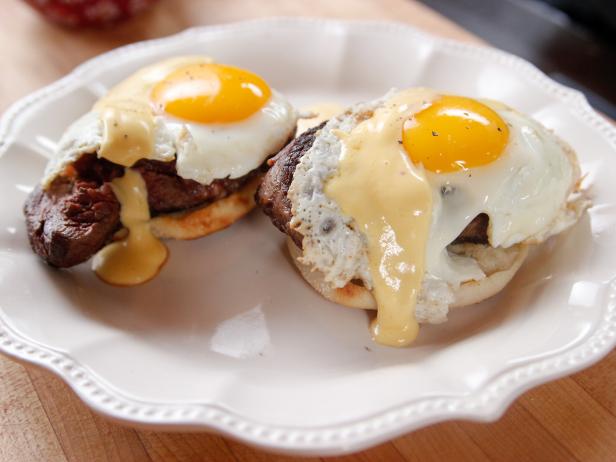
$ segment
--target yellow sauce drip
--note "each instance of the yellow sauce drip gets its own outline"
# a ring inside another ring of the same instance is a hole
[[[372,325],[373,338],[379,343],[391,346],[407,346],[415,340],[419,329],[415,316],[415,307],[424,274],[425,251],[430,227],[432,203],[431,190],[422,171],[413,165],[401,143],[402,127],[405,120],[435,97],[430,91],[400,92],[390,99],[369,118],[356,126],[349,134],[341,133],[342,150],[338,174],[327,182],[325,189],[326,194],[338,203],[344,213],[352,217],[367,239],[369,264],[373,281],[373,291],[378,307],[377,316]]]
[[[148,157],[153,151],[154,118],[148,105],[128,100],[122,100],[107,104],[101,114],[103,125],[103,140],[98,155],[122,166],[129,167],[139,160]]]
[[[113,180],[111,184],[114,193],[121,205],[121,222],[128,230],[128,235],[121,240],[112,243],[106,246],[96,254],[93,260],[93,269],[102,280],[110,284],[121,286],[131,286],[144,283],[156,276],[167,259],[168,253],[167,247],[150,232],[150,216],[147,198],[147,190],[144,180],[138,172],[131,169],[126,169],[124,176]]]
[[[314,117],[299,119],[297,125],[297,133],[299,134],[313,127],[317,126],[321,123],[342,113],[345,109],[345,107],[337,103],[325,102],[316,104],[303,108],[303,111],[315,114]]]
[[[132,167],[138,160],[150,158],[154,151],[155,121],[154,117],[157,110],[150,101],[150,92],[155,85],[176,69],[191,64],[207,63],[212,60],[200,57],[181,57],[167,60],[142,69],[125,80],[112,89],[94,105],[94,109],[100,116],[103,126],[103,136],[98,156],[125,167]],[[111,186],[121,206],[121,222],[128,231],[128,236],[106,246],[96,254],[93,260],[93,269],[102,280],[110,284],[121,286],[131,286],[144,283],[156,276],[167,259],[168,253],[167,247],[150,232],[150,217],[145,183],[139,173],[127,168],[123,177],[115,179],[111,182]]]
[[[154,151],[154,131],[155,125],[154,114],[157,110],[150,101],[150,93],[153,87],[170,73],[179,68],[189,64],[202,63],[209,63],[210,59],[199,57],[183,57],[168,60],[145,68],[137,72],[109,91],[107,95],[99,100],[94,107],[94,111],[99,112],[103,126],[103,137],[98,156],[125,167],[130,167],[138,160],[150,157]]]

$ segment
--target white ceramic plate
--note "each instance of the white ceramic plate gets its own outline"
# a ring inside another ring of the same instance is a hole
[[[17,103],[2,118],[0,129],[0,350],[18,359],[44,366],[62,377],[91,408],[117,420],[172,430],[199,429],[217,431],[262,447],[295,454],[337,454],[360,449],[433,422],[456,418],[489,421],[497,418],[514,398],[530,387],[589,365],[604,356],[616,342],[616,209],[615,156],[616,131],[590,108],[583,96],[552,81],[528,63],[503,52],[437,39],[400,24],[273,19],[189,30],[169,38],[126,46],[85,63],[66,77]],[[504,293],[480,305],[453,313],[445,325],[424,327],[415,347],[398,350],[376,346],[369,338],[367,314],[332,305],[313,293],[286,260],[282,236],[258,210],[225,232],[198,241],[170,243],[171,259],[158,278],[145,286],[131,289],[112,288],[98,281],[86,264],[69,271],[54,271],[40,262],[28,247],[21,210],[26,194],[39,179],[51,147],[71,121],[87,110],[104,90],[143,65],[172,55],[200,53],[257,71],[298,105],[332,100],[347,103],[383,94],[389,87],[423,85],[468,95],[498,99],[539,119],[571,143],[594,184],[595,205],[573,230],[544,246],[524,267]]]

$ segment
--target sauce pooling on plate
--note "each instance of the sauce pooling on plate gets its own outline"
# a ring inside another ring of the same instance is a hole
[[[93,262],[93,269],[100,278],[110,284],[121,286],[131,286],[144,283],[156,276],[167,259],[168,250],[164,244],[150,232],[150,215],[148,206],[146,185],[139,173],[128,168],[123,177],[114,179],[111,183],[113,191],[121,205],[121,223],[128,231],[127,236],[106,246],[95,255]]]

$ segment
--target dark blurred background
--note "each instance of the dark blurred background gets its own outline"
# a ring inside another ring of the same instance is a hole
[[[583,91],[594,107],[616,119],[616,0],[419,0],[497,47],[518,55],[530,61],[557,81]]]

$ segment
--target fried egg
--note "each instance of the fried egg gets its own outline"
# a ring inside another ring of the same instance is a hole
[[[267,158],[281,149],[296,129],[297,115],[292,106],[259,76],[247,70],[214,62],[205,57],[182,57],[167,60],[142,69],[115,86],[65,132],[54,156],[49,162],[42,181],[43,188],[47,188],[59,175],[72,174],[69,168],[82,154],[92,154],[125,168],[122,176],[111,180],[109,184],[120,205],[120,220],[125,230],[121,236],[98,251],[92,263],[94,271],[103,281],[120,286],[131,286],[144,283],[156,276],[168,258],[168,250],[154,233],[148,201],[147,185],[140,173],[130,167],[142,159],[170,162],[175,160],[175,170],[179,177],[206,185],[217,179],[242,177],[259,168]],[[187,216],[167,217],[178,224],[185,217],[190,225],[176,225],[184,230],[192,226],[191,237],[201,236],[206,230],[216,228],[211,217],[215,210],[207,205],[187,212]],[[250,201],[236,200],[245,203],[220,222],[228,225],[251,208]],[[217,201],[212,207],[232,199],[232,195]]]
[[[487,236],[495,258],[508,258],[506,250],[518,244],[539,243],[573,225],[589,202],[575,191],[580,175],[574,153],[566,144],[538,122],[501,103],[444,94],[430,89],[417,88],[390,92],[381,99],[357,105],[329,121],[320,131],[298,165],[288,194],[293,212],[291,226],[303,235],[301,262],[322,273],[326,282],[340,288],[357,279],[376,296],[379,313],[373,333],[379,341],[379,323],[394,331],[393,340],[381,338],[386,344],[409,344],[415,334],[411,332],[414,321],[443,322],[453,298],[453,291],[463,283],[485,279],[484,266],[469,254],[453,252],[450,245],[474,218],[483,213],[489,216]],[[399,314],[409,306],[413,308],[412,321]],[[411,278],[418,281],[414,288]]]
[[[205,184],[219,178],[238,178],[260,166],[267,157],[275,153],[293,135],[297,120],[296,111],[282,95],[269,87],[261,77],[247,70],[214,62],[205,57],[182,57],[171,59],[143,68],[119,84],[95,104],[92,110],[72,124],[60,140],[57,150],[44,175],[43,184],[47,185],[69,165],[83,154],[96,152],[98,156],[127,167],[144,158],[162,161],[176,160],[176,169],[179,176]]]

